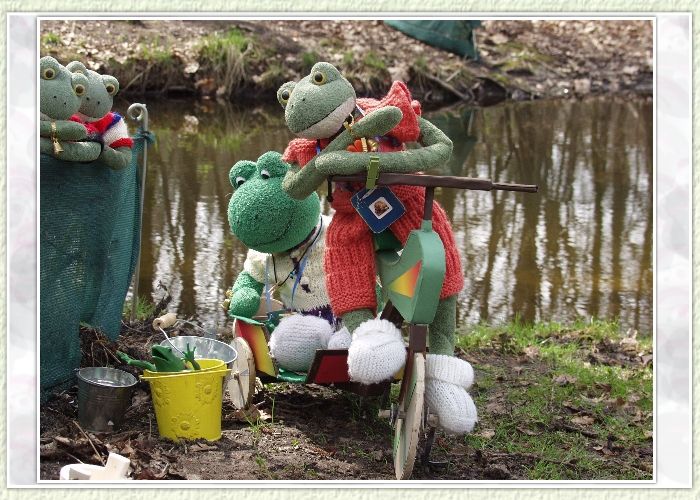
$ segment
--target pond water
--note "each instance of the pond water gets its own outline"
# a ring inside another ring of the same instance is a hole
[[[544,320],[568,321],[581,317],[619,318],[621,328],[652,331],[652,236],[653,232],[652,101],[607,98],[578,101],[549,101],[508,104],[484,109],[454,108],[426,113],[426,117],[446,132],[455,144],[453,157],[441,174],[489,178],[495,181],[539,184],[539,194],[468,191],[441,189],[435,195],[451,219],[464,266],[465,286],[459,297],[458,321],[463,325],[482,321],[495,324],[518,317],[525,321]],[[269,150],[282,151],[291,137],[284,124],[281,108],[233,107],[227,104],[170,100],[166,102],[148,102],[151,127],[159,140],[149,151],[139,292],[157,299],[164,293],[157,285],[162,281],[174,298],[170,308],[182,316],[191,316],[208,326],[225,325],[226,317],[219,305],[244,264],[246,249],[229,231],[226,213],[231,190],[227,171],[238,160],[255,158]],[[330,209],[323,196],[324,213]]]

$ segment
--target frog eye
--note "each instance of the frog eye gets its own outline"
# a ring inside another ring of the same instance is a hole
[[[286,104],[288,101],[290,96],[290,92],[289,91],[285,89],[280,93],[279,100],[282,104]]]
[[[241,176],[237,176],[235,180],[235,187],[240,187],[246,180],[247,179]]]
[[[52,68],[47,68],[43,71],[42,75],[44,79],[49,80],[53,79],[56,75],[56,71]]]
[[[271,177],[269,171],[266,169],[262,169],[264,170],[261,170],[260,174],[263,179],[268,179]]]
[[[116,92],[116,87],[112,84],[107,84],[105,88],[106,88],[107,93],[110,95],[114,95]]]
[[[312,76],[312,82],[317,85],[321,85],[325,83],[327,80],[326,74],[320,71],[316,71]]]
[[[84,95],[85,91],[85,87],[83,85],[79,84],[77,84],[74,89],[75,93],[77,96],[81,96]]]

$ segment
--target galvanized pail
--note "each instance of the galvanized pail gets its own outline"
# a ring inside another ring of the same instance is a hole
[[[84,429],[99,432],[110,432],[119,426],[127,409],[130,405],[133,389],[137,382],[136,378],[129,373],[118,369],[103,367],[90,367],[80,369],[77,374],[79,385],[78,399],[79,407],[79,422]]]

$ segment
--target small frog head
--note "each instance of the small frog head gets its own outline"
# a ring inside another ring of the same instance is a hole
[[[84,64],[78,61],[72,61],[65,67],[70,71],[77,74],[82,74],[87,78],[89,83],[87,91],[84,96],[79,111],[82,119],[89,122],[98,120],[106,115],[112,109],[114,97],[119,90],[119,83],[117,79],[110,75],[101,75],[94,71],[87,69]]]
[[[83,95],[87,92],[88,84],[88,78],[84,75],[72,73],[52,57],[46,56],[40,59],[40,112],[50,118],[57,120],[67,120],[80,109]]]
[[[180,371],[184,370],[185,366],[181,358],[176,355],[169,347],[158,345],[153,345],[151,349],[152,361],[159,372]]]
[[[296,200],[287,195],[282,188],[282,182],[289,168],[278,152],[267,152],[258,158],[257,162],[244,160],[236,163],[229,172],[229,178],[234,190],[228,209],[228,218],[232,233],[248,247],[264,253],[279,253],[293,248],[309,236],[318,223],[320,214],[320,204],[318,196],[315,192],[303,200]]]
[[[303,138],[318,139],[329,138],[341,129],[344,121],[356,106],[356,94],[352,86],[334,66],[326,62],[318,62],[312,68],[310,74],[296,83],[288,82],[282,85],[278,90],[277,94],[278,100],[285,110],[285,119],[289,129],[296,135]]]

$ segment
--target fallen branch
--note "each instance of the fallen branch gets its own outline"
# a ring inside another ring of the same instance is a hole
[[[463,93],[451,85],[432,75],[426,72],[420,72],[421,76],[422,76],[443,88],[457,97],[461,100],[469,102],[473,101],[473,97],[469,95]]]

